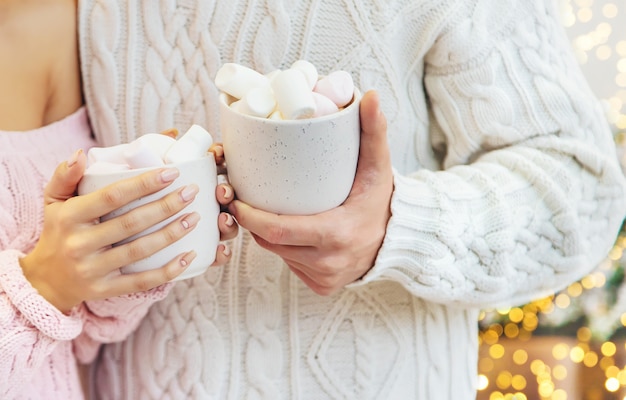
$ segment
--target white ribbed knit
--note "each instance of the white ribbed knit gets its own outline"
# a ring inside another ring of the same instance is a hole
[[[154,306],[136,332],[124,344],[106,346],[97,363],[97,387],[103,399],[422,399],[469,399],[474,397],[477,350],[477,317],[479,307],[523,302],[558,289],[588,272],[607,254],[626,210],[624,180],[615,158],[611,133],[568,48],[551,0],[458,0],[338,1],[80,0],[80,40],[86,97],[94,130],[101,143],[110,145],[173,126],[183,130],[193,123],[204,125],[219,138],[217,91],[212,79],[223,62],[237,62],[263,72],[286,67],[298,59],[308,59],[323,73],[339,69],[350,71],[361,90],[378,89],[389,126],[389,142],[396,171],[391,220],[375,265],[363,280],[331,297],[318,297],[289,272],[277,258],[261,250],[245,231],[233,242],[234,254],[231,263],[192,280],[177,283],[168,298]]]

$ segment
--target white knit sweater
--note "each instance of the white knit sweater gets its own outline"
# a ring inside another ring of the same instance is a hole
[[[96,371],[97,387],[103,399],[418,399],[429,400],[474,398],[477,367],[477,317],[480,307],[522,303],[559,289],[592,270],[611,247],[626,210],[624,179],[616,161],[611,132],[572,56],[551,0],[407,0],[385,1],[280,0],[250,1],[170,0],[80,0],[80,40],[86,99],[95,132],[102,145],[111,145],[174,126],[184,130],[194,122],[205,126],[219,139],[217,93],[212,79],[223,62],[237,62],[263,72],[286,67],[299,58],[313,62],[323,74],[338,69],[350,71],[361,90],[378,89],[387,119],[389,142],[396,171],[391,220],[376,263],[363,280],[328,298],[315,295],[274,256],[260,249],[245,231],[233,241],[234,253],[231,263],[192,280],[177,283],[167,299],[155,304],[137,331],[122,344],[107,346],[99,357]]]

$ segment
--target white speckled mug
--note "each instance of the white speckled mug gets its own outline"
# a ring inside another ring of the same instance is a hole
[[[339,206],[348,196],[354,180],[358,158],[360,142],[360,127],[359,108],[361,96],[357,89],[352,102],[339,112],[317,118],[294,120],[277,120],[260,118],[242,114],[228,107],[234,99],[226,94],[220,94],[220,125],[229,180],[238,198],[256,208],[279,214],[308,215],[319,213]]]
[[[215,194],[217,182],[217,175],[215,161],[213,155],[209,153],[207,157],[178,163],[167,164],[167,167],[176,167],[179,171],[180,175],[171,185],[157,192],[134,201],[102,217],[102,222],[123,214],[139,206],[157,200],[180,187],[194,183],[199,186],[199,191],[194,201],[178,213],[136,235],[113,245],[115,246],[123,244],[157,230],[166,225],[183,214],[195,211],[199,213],[200,220],[195,228],[182,238],[148,257],[126,266],[121,269],[123,273],[133,273],[161,267],[182,253],[194,250],[198,254],[184,272],[173,280],[176,281],[193,277],[205,272],[214,261],[220,236],[217,220],[220,210]],[[79,184],[78,195],[89,193],[109,185],[123,179],[133,177],[155,168],[142,168],[106,173],[86,173]]]

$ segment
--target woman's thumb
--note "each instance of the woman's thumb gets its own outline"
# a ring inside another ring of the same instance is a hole
[[[78,183],[81,179],[85,169],[86,161],[86,157],[83,150],[79,149],[66,161],[58,165],[52,177],[48,183],[44,191],[44,199],[45,205],[56,202],[64,201],[75,195]]]

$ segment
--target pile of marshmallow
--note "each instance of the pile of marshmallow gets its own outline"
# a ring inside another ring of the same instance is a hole
[[[87,154],[88,159],[86,173],[96,174],[101,173],[107,173],[141,168],[158,167],[168,164],[184,162],[205,157],[213,141],[211,134],[199,125],[193,125],[182,136],[175,134],[171,135],[158,133],[149,133],[142,136],[129,143],[108,147],[92,147]]]
[[[324,76],[320,77],[316,68],[313,64],[305,60],[298,60],[292,64],[290,68],[283,70],[277,70],[265,75],[247,67],[234,63],[226,63],[219,69],[215,79],[215,83],[218,89],[236,99],[230,105],[235,111],[252,116],[263,118],[292,120],[318,117],[337,112],[351,102],[354,92],[354,84],[351,76],[348,72],[339,70]]]

